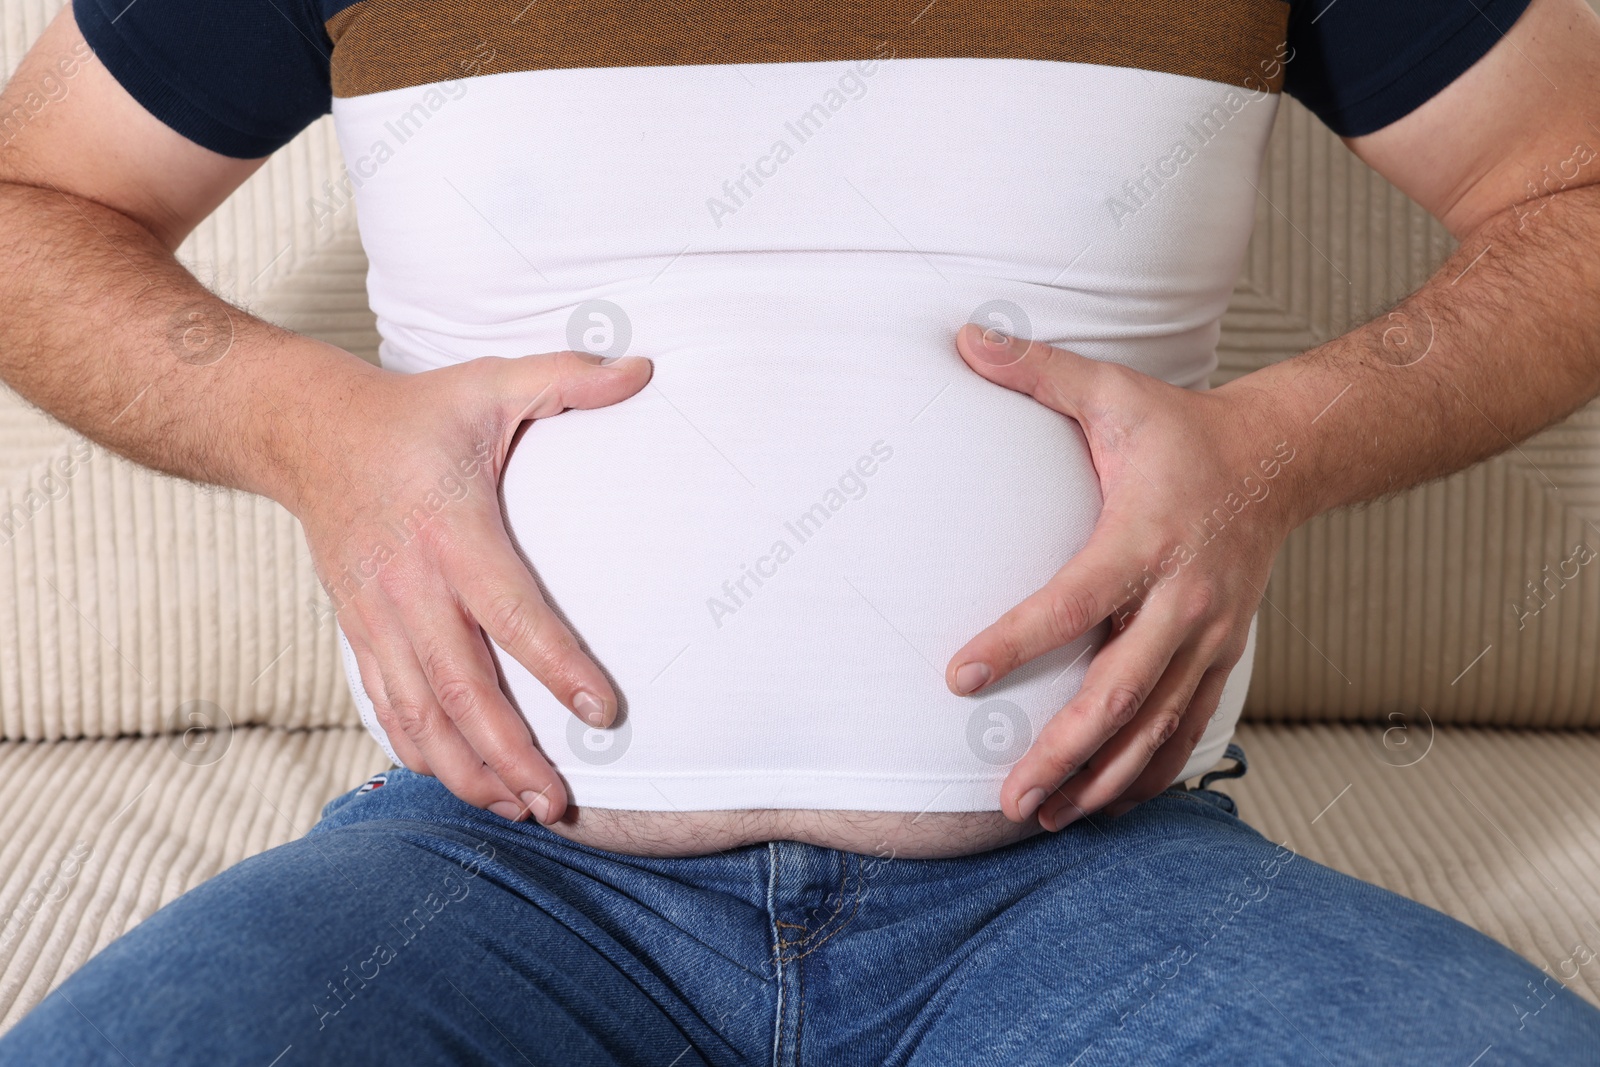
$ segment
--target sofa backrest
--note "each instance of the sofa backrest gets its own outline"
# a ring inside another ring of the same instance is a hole
[[[188,728],[197,705],[231,723],[310,727],[356,723],[321,594],[294,519],[269,501],[158,476],[104,452],[6,394],[0,395],[0,739],[41,739],[147,734]],[[1600,408],[1592,406],[1507,455],[1379,506],[1322,516],[1292,536],[1265,594],[1247,715],[1255,719],[1461,722],[1574,727],[1600,725],[1600,566],[1586,566],[1600,544]],[[1356,159],[1297,103],[1284,99],[1262,177],[1255,234],[1223,331],[1216,382],[1299,352],[1376,315],[1423,281],[1453,246],[1445,230]],[[365,300],[363,261],[351,208],[330,194],[342,168],[330,121],[324,118],[276,156],[185,243],[180,255],[208,286],[262,315],[375,359],[377,338]],[[40,24],[8,27],[6,67],[12,69]]]
[[[1600,725],[1600,480],[1600,404],[1589,404],[1562,423],[1483,464],[1379,504],[1327,513],[1294,533],[1280,556],[1261,608],[1256,660],[1245,715],[1256,720],[1474,723],[1511,726],[1589,727]],[[1380,317],[1420,358],[1431,341],[1429,326],[1392,311],[1394,303],[1423,283],[1456,246],[1445,228],[1363,163],[1298,103],[1283,101],[1264,168],[1250,253],[1224,322],[1215,384],[1336,337],[1354,326]],[[1537,360],[1539,353],[1512,348],[1515,359]]]

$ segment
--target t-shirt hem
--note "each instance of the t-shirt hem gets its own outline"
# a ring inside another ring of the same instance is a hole
[[[598,770],[587,773],[566,768],[561,771],[573,803],[601,808],[649,811],[684,811],[790,809],[902,812],[1000,811],[999,794],[1010,768],[1001,768],[993,775],[931,776],[842,773],[756,769],[726,772],[676,774],[669,772],[636,774]],[[1178,785],[1215,767],[1234,731],[1207,740],[1204,751],[1197,749],[1181,772],[1169,785]]]

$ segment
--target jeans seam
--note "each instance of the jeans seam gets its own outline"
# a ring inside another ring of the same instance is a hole
[[[782,962],[796,962],[815,951],[845,928],[860,911],[865,878],[858,875],[856,892],[853,902],[854,908],[847,916],[813,944],[806,945],[814,937],[823,932],[829,922],[841,912],[845,906],[844,887],[849,881],[849,870],[848,859],[841,857],[845,872],[839,891],[839,903],[834,912],[824,924],[805,938],[797,941],[780,942],[780,948],[806,946],[803,951],[787,957],[782,957]]]
[[[1225,793],[1217,795],[1227,797],[1230,803],[1226,806],[1193,795],[1194,790],[1174,790],[1162,795],[1168,795],[1188,801],[1210,811],[1237,821],[1244,822],[1238,812],[1237,803]]]
[[[779,843],[768,842],[769,863],[767,893],[767,905],[772,934],[773,978],[776,989],[776,1007],[774,1015],[771,1062],[773,1067],[779,1067],[780,1060],[784,1003],[784,970],[777,928],[776,909],[776,890],[780,864]]]
[[[841,863],[844,869],[836,895],[837,902],[834,911],[819,923],[816,929],[812,931],[806,924],[795,924],[780,922],[774,919],[775,923],[780,926],[808,931],[804,936],[785,940],[780,938],[778,945],[780,949],[797,947],[805,945],[823,931],[838,916],[845,906],[845,887],[848,882],[848,863],[841,855]]]
[[[793,1042],[793,1060],[797,1065],[800,1060],[800,1048],[802,1037],[805,1007],[804,968],[797,962],[794,970],[795,976],[795,983],[798,1005],[794,1029]]]

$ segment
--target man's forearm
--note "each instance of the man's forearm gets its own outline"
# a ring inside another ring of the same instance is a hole
[[[317,441],[363,379],[381,372],[341,349],[290,333],[246,314],[207,291],[148,230],[116,211],[84,199],[32,186],[0,183],[0,370],[0,376],[28,400],[90,438],[145,465],[192,479],[269,495],[292,507],[309,472],[338,469]]]
[[[1314,349],[1231,382],[1222,389],[1262,390],[1263,410],[1275,412],[1283,433],[1296,450],[1290,517],[1298,523],[1331,508],[1383,498],[1491,457],[1569,415],[1600,391],[1600,185],[1571,189],[1497,213],[1463,238],[1458,249],[1425,285],[1384,316]]]

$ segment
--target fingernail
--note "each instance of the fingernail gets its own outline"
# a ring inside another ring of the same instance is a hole
[[[508,801],[502,801],[491,804],[488,810],[510,821],[517,821],[522,816],[522,810],[518,805]]]
[[[605,358],[597,354],[579,350],[573,352],[579,359],[586,363],[599,366],[605,364]]]
[[[604,705],[597,697],[586,691],[579,691],[573,699],[573,706],[580,716],[589,722],[592,726],[599,727],[604,723]]]
[[[987,327],[982,330],[981,336],[984,346],[998,350],[1004,350],[1011,342],[1012,338],[1007,334],[992,327]]]
[[[529,791],[522,794],[522,798],[525,804],[540,824],[548,824],[550,813],[550,803],[548,797],[540,793]]]
[[[961,695],[968,695],[988,682],[992,676],[992,672],[988,665],[980,662],[970,662],[959,667],[955,674],[956,688]]]
[[[1041,805],[1047,794],[1046,790],[1041,787],[1035,787],[1024,794],[1018,802],[1019,811],[1023,820],[1026,821]]]

